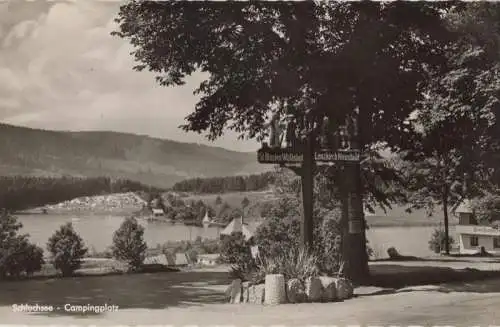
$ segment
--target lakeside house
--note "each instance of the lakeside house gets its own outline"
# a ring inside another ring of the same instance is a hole
[[[500,255],[500,228],[479,225],[474,216],[471,203],[468,199],[457,208],[456,212],[459,216],[459,223],[456,227],[456,231],[458,236],[459,254],[475,254],[480,253],[482,249],[491,254]]]
[[[232,220],[230,224],[226,226],[224,230],[220,232],[220,235],[225,235],[227,236],[233,234],[231,233],[241,232],[247,241],[251,239],[253,236],[253,234],[248,227],[248,224],[244,223],[243,222],[243,217],[239,218],[236,218]]]
[[[213,266],[218,264],[220,258],[220,254],[199,254],[197,257],[197,263],[200,264],[204,265]]]
[[[165,213],[163,209],[159,208],[153,208],[152,211],[152,216],[155,217],[164,217],[165,215]]]

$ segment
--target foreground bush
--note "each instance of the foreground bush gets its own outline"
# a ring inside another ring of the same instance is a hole
[[[71,223],[64,224],[51,237],[48,242],[47,247],[52,257],[54,267],[61,272],[63,276],[71,276],[75,271],[81,267],[82,260],[88,250],[85,246],[83,240],[75,231]]]
[[[262,258],[273,258],[283,256],[283,250],[290,250],[299,251],[300,245],[300,217],[285,217],[275,216],[267,219],[257,230],[254,238],[254,242],[259,248],[259,253]],[[338,271],[340,264],[340,255],[341,237],[338,222],[340,218],[340,212],[332,211],[318,219],[314,233],[314,247],[312,250],[313,255],[317,258],[317,264],[323,273],[332,274]]]
[[[233,275],[239,276],[238,278],[246,279],[244,274],[255,270],[256,265],[250,250],[251,243],[246,241],[244,235],[240,232],[236,233],[232,233],[231,235],[223,236],[221,240],[221,258],[224,263],[231,264],[233,267]]]
[[[136,269],[142,265],[146,255],[147,245],[144,239],[144,228],[139,224],[135,218],[131,217],[124,220],[119,229],[115,231],[113,238],[113,243],[112,250],[113,256],[117,259],[125,261],[133,268]]]
[[[438,254],[445,250],[446,240],[445,232],[443,228],[438,228],[434,230],[434,231],[429,242],[429,247],[433,252]],[[455,241],[450,235],[448,238],[448,243],[450,248],[454,245]]]
[[[313,253],[308,253],[305,249],[294,247],[294,248],[284,249],[277,255],[273,257],[267,258],[260,256],[257,261],[257,269],[253,278],[253,282],[258,283],[263,282],[266,274],[283,274],[286,280],[295,279],[305,282],[308,277],[315,277],[320,274],[319,263],[319,257]]]
[[[7,277],[16,278],[20,277],[23,273],[29,276],[35,272],[40,271],[44,262],[43,257],[43,249],[29,242],[27,234],[23,235],[18,235],[19,230],[22,228],[22,224],[17,221],[16,217],[9,215],[5,212],[0,217],[0,278],[5,278]]]

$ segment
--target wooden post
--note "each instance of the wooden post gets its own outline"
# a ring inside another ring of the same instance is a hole
[[[314,194],[313,196],[314,184],[314,139],[311,134],[306,140],[303,152],[303,160],[301,172],[302,200],[303,198],[303,218],[301,226],[301,234],[302,246],[309,251],[313,248],[313,228]]]

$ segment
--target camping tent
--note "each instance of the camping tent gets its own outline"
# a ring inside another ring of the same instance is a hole
[[[249,240],[252,236],[253,238],[253,233],[251,232],[247,226],[247,225],[242,222],[243,218],[234,218],[231,223],[225,227],[225,229],[219,234],[224,235],[231,235],[232,233],[239,232],[243,233],[244,236],[246,240]]]

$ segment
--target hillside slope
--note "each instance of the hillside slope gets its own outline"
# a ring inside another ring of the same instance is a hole
[[[256,173],[268,170],[269,166],[257,164],[256,154],[231,151],[221,148],[154,138],[146,136],[112,132],[64,132],[33,129],[4,124],[0,124],[0,175],[20,175],[55,176],[67,175],[92,177],[105,175],[120,178],[125,178],[160,187],[170,187],[174,182],[193,177],[209,177]]]

